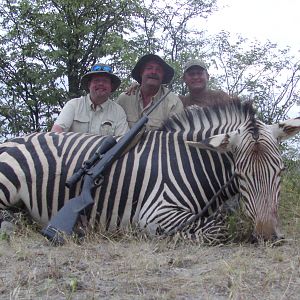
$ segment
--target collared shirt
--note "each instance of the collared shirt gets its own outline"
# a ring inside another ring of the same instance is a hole
[[[64,132],[75,132],[90,133],[102,135],[114,135],[119,136],[125,134],[129,129],[126,119],[126,115],[121,106],[111,100],[108,100],[99,106],[99,104],[94,110],[94,106],[90,99],[90,94],[79,98],[75,98],[68,101],[63,108],[55,123],[55,124],[61,126]]]
[[[152,104],[160,99],[168,90],[166,87],[161,86],[157,94],[153,97],[151,102],[144,108],[143,105],[143,100],[140,88],[140,85],[134,94],[130,95],[123,93],[117,98],[117,103],[121,105],[125,112],[127,116],[127,120],[130,127],[141,118],[144,113],[150,108]],[[154,130],[160,128],[164,121],[174,114],[181,112],[183,109],[183,105],[181,101],[177,95],[171,92],[162,102],[156,109],[149,114],[149,119],[145,128]]]

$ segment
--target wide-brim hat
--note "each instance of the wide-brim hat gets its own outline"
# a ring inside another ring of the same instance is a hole
[[[81,86],[85,91],[89,92],[88,86],[91,78],[94,74],[106,74],[111,78],[112,88],[112,92],[113,92],[119,87],[121,83],[121,79],[116,75],[112,73],[112,69],[110,66],[103,64],[97,64],[93,66],[92,66],[89,72],[88,72],[82,76],[81,81]]]
[[[150,61],[155,61],[159,63],[162,67],[164,71],[164,76],[162,82],[162,84],[166,84],[170,82],[172,79],[174,75],[174,69],[168,64],[160,57],[157,55],[151,54],[147,54],[140,58],[133,69],[131,73],[132,77],[139,83],[141,84],[142,79],[141,77],[141,73],[145,64]]]

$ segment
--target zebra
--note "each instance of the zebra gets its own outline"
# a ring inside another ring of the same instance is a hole
[[[222,205],[229,199],[240,193],[246,211],[253,223],[253,234],[264,239],[272,239],[280,236],[279,228],[278,209],[281,173],[284,167],[277,142],[297,134],[300,129],[300,118],[291,119],[275,125],[267,125],[257,119],[251,103],[247,102],[235,101],[219,106],[201,108],[193,106],[167,120],[159,130],[145,132],[139,142],[120,158],[105,172],[102,185],[93,192],[94,204],[84,214],[91,228],[104,228],[109,231],[134,225],[154,235],[162,234],[167,235],[179,230],[187,238],[210,242],[228,237],[224,232],[226,226],[220,213]],[[82,180],[68,190],[65,185],[66,180],[96,151],[103,138],[95,135],[78,133],[55,133],[33,133],[27,136],[14,139],[0,145],[0,209],[6,209],[22,202],[32,218],[42,226],[46,225],[49,221],[66,202],[80,193]],[[208,207],[208,202],[217,194],[218,198]],[[205,213],[201,214],[205,207]]]

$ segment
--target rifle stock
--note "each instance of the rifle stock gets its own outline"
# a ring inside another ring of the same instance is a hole
[[[91,192],[94,186],[93,179],[89,176],[85,176],[84,181],[80,195],[67,201],[57,214],[53,216],[47,226],[42,230],[42,234],[55,244],[63,244],[64,241],[62,233],[67,235],[71,235],[76,224],[79,216],[80,212],[94,202],[94,201],[91,195]]]
[[[71,235],[80,213],[84,209],[94,202],[90,192],[97,186],[96,181],[103,173],[115,160],[119,158],[127,147],[148,121],[148,116],[166,97],[170,92],[170,90],[165,94],[150,108],[146,114],[139,119],[125,135],[101,157],[101,160],[88,170],[85,174],[81,194],[78,196],[71,199],[58,211],[56,215],[51,218],[47,226],[42,230],[42,234],[48,238],[51,241],[57,244],[62,244],[64,240],[63,241],[62,233],[69,235]]]

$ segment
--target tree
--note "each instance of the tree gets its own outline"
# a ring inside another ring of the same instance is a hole
[[[212,69],[216,70],[216,74],[214,84],[222,87],[230,94],[245,98],[254,100],[263,121],[268,124],[286,119],[291,107],[295,106],[300,97],[300,61],[290,54],[290,48],[280,49],[276,44],[269,42],[262,44],[257,41],[250,42],[246,39],[238,36],[235,42],[229,33],[222,32],[215,37],[211,46],[212,51],[211,56]]]
[[[153,52],[171,55],[171,62],[179,59],[178,53],[184,49],[187,44],[185,37],[188,33],[186,28],[188,21],[196,16],[206,16],[216,8],[216,0],[175,1],[172,5],[167,1],[108,0],[80,0],[4,0],[0,10],[2,30],[0,50],[3,54],[0,60],[2,107],[0,111],[0,120],[2,124],[2,134],[6,136],[14,136],[34,131],[47,130],[60,109],[68,98],[81,95],[80,84],[80,79],[89,66],[93,65],[96,61],[109,62],[117,69],[122,78],[128,78],[134,62],[140,56],[148,52]]]
[[[62,0],[46,0],[42,1],[22,0],[10,1],[6,0],[0,9],[2,29],[1,36],[1,50],[2,56],[0,60],[2,108],[1,113],[2,132],[10,133],[17,135],[39,130],[47,128],[52,121],[53,115],[58,109],[64,105],[66,99],[81,95],[80,79],[88,67],[93,64],[101,57],[107,57],[114,53],[114,47],[109,47],[110,43],[114,43],[114,39],[118,40],[125,30],[131,26],[131,18],[139,6],[138,1]],[[16,111],[20,119],[15,118]],[[2,127],[6,124],[5,131]]]
[[[149,1],[143,0],[139,2],[141,6],[137,12],[134,24],[134,31],[129,32],[124,38],[126,45],[115,52],[113,59],[122,71],[121,76],[124,78],[123,85],[127,85],[130,80],[130,72],[135,62],[143,55],[149,53],[156,53],[160,55],[169,63],[174,67],[177,72],[175,74],[174,89],[179,92],[183,91],[180,70],[185,61],[192,57],[194,52],[200,49],[207,42],[203,36],[204,30],[201,28],[197,29],[191,29],[191,24],[202,18],[205,18],[217,9],[216,0],[192,0],[194,1],[180,0],[173,1],[151,0]]]

